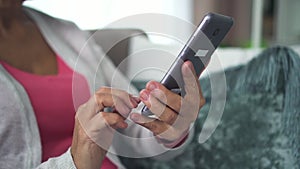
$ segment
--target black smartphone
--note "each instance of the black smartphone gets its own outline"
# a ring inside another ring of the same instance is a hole
[[[181,71],[182,64],[188,60],[192,62],[195,69],[197,75],[200,77],[200,75],[208,64],[212,55],[215,50],[219,45],[229,31],[233,24],[233,18],[228,16],[223,15],[214,13],[207,13],[197,28],[181,51],[176,59],[161,81],[164,86],[170,90],[182,96],[186,95],[185,94],[184,87],[184,83]],[[148,116],[153,114],[145,105],[142,110],[142,114]]]

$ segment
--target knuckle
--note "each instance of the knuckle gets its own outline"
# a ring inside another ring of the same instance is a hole
[[[107,116],[108,115],[102,112],[99,112],[99,113],[101,117],[101,118],[106,120]]]
[[[102,98],[100,97],[104,94],[103,93],[97,92],[93,94],[93,98],[97,100],[100,98]]]
[[[85,104],[80,105],[77,110],[77,112],[81,112],[85,110],[87,106],[87,103],[83,103]]]
[[[118,89],[120,90],[117,91],[119,91],[121,96],[125,96],[125,97],[129,95],[125,90]]]
[[[155,102],[150,100],[149,105],[149,109],[150,107],[153,111],[157,112],[161,110],[160,105],[155,103],[153,103]]]
[[[167,123],[172,124],[176,121],[177,117],[178,117],[177,114],[176,114],[172,112],[173,113],[168,114],[167,119]]]
[[[180,111],[182,107],[183,101],[184,100],[181,100],[179,101],[172,106],[172,107],[174,110],[175,111]]]
[[[155,89],[157,90],[154,90],[154,93],[157,95],[155,96],[162,100],[166,98],[168,94],[163,90],[159,89]]]
[[[163,115],[166,110],[166,106],[159,104],[153,104],[149,107],[150,109],[150,110],[156,114],[156,115],[160,117],[163,116]]]
[[[108,125],[115,125],[118,121],[118,120],[114,115],[114,114],[107,113],[103,113],[102,111],[101,116],[105,121]]]
[[[111,90],[111,88],[104,86],[103,86],[99,88],[96,93],[105,93]]]
[[[114,125],[118,123],[118,118],[114,118],[112,117],[109,122],[109,125]]]
[[[103,97],[103,93],[95,93],[93,96],[95,104],[98,104],[99,106],[99,102],[101,105]]]
[[[103,92],[99,93],[95,93],[94,96],[94,97],[97,101],[99,104],[99,102],[102,103],[104,99],[108,96],[110,95],[106,93],[101,93]]]
[[[150,123],[145,123],[146,127],[150,129],[153,133],[157,133],[158,132],[157,129],[157,125],[152,122],[148,122]]]

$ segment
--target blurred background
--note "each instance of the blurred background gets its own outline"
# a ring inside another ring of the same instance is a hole
[[[124,1],[120,0],[34,0],[32,1],[27,1],[26,5],[39,9],[53,16],[73,21],[82,29],[97,29],[102,28],[110,23],[127,16],[144,13],[159,13],[171,15],[183,19],[196,25],[200,22],[205,13],[210,12],[216,12],[231,16],[235,18],[235,26],[229,37],[223,42],[223,46],[253,47],[262,46],[266,46],[274,44],[298,44],[300,41],[300,23],[297,19],[300,14],[299,8],[300,4],[300,0],[251,0],[247,1],[233,0],[219,1],[221,0],[163,0],[165,1],[157,0],[146,1],[132,0],[128,0]],[[192,30],[187,29],[186,32],[190,34]],[[175,26],[173,31],[177,31]]]
[[[55,17],[72,21],[77,24],[80,28],[87,31],[91,31],[114,28],[119,29],[139,29],[147,32],[147,38],[141,37],[136,37],[131,39],[125,52],[120,50],[116,52],[111,52],[113,56],[110,56],[117,66],[131,79],[144,81],[149,79],[160,80],[178,54],[182,47],[206,13],[211,12],[215,12],[230,16],[234,18],[235,22],[234,26],[216,51],[212,61],[217,58],[222,65],[212,69],[217,71],[238,65],[247,63],[263,49],[275,45],[284,45],[293,47],[299,54],[300,48],[300,21],[298,23],[300,0],[249,0],[245,1],[237,0],[227,0],[223,1],[217,0],[154,0],[149,1],[133,0],[33,0],[31,1],[26,1],[25,5],[35,8]],[[180,25],[176,22],[166,20],[160,22],[153,19],[147,19],[119,24],[113,24],[125,18],[149,13],[156,14],[164,14],[183,21],[186,23]],[[184,35],[180,42],[167,36],[148,33],[156,26],[162,28],[171,35]],[[98,37],[98,41],[104,48],[103,39],[114,39],[109,35]]]

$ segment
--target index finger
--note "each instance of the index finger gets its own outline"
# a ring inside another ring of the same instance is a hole
[[[109,87],[102,87],[95,93],[98,94],[107,94],[112,95],[112,99],[114,100],[116,99],[120,99],[130,108],[135,108],[138,104],[139,102],[135,97],[123,90],[113,88]]]

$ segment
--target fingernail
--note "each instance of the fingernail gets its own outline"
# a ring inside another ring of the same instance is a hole
[[[149,96],[148,95],[146,92],[142,92],[140,95],[141,99],[145,101],[147,101]]]
[[[156,89],[156,86],[152,83],[150,83],[148,87],[150,89],[148,90],[152,90]]]
[[[133,96],[132,98],[138,103],[141,101],[139,97],[137,96]]]

